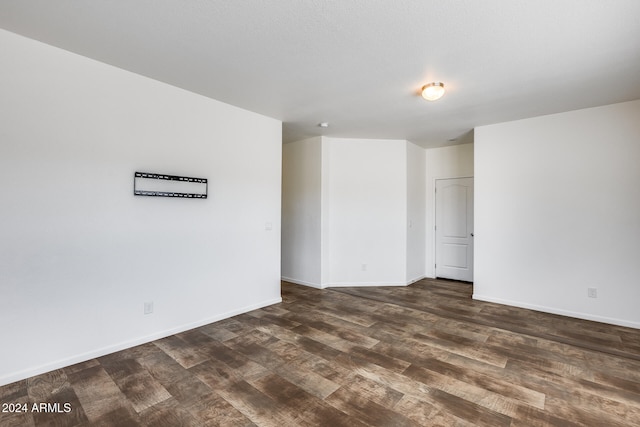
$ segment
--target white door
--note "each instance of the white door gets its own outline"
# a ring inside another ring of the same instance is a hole
[[[473,178],[456,178],[454,179],[442,179],[436,180],[436,227],[435,231],[436,239],[436,277],[446,278],[471,282],[473,281]]]

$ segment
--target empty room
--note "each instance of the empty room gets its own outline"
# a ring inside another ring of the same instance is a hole
[[[640,426],[640,2],[633,0],[451,0],[233,0],[3,0],[0,9],[0,426]]]

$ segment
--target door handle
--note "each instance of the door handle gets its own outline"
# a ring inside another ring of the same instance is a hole
[[[474,233],[470,233],[471,237],[474,237]]]

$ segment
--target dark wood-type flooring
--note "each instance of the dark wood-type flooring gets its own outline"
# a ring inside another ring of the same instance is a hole
[[[347,288],[320,290],[283,283],[283,302],[130,349],[0,387],[0,403],[29,404],[27,413],[0,413],[0,426],[296,426],[575,426],[640,426],[640,331],[471,300],[471,285],[452,281],[426,279],[405,288]],[[31,411],[32,403],[70,403],[71,413],[56,413]]]

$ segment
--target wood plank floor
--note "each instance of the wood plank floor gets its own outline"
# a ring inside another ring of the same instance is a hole
[[[283,283],[283,302],[150,343],[0,387],[1,404],[27,404],[28,411],[20,413],[0,413],[0,426],[384,426],[640,426],[640,331],[471,300],[472,285],[451,281],[425,279],[405,288],[345,288],[320,290]],[[60,405],[38,412],[31,405],[41,402]],[[72,411],[65,412],[65,402]]]

